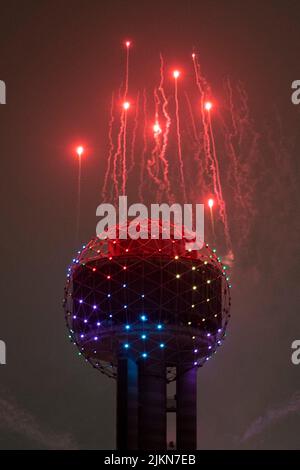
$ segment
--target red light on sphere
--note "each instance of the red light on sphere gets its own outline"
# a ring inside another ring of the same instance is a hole
[[[209,111],[211,110],[213,105],[212,104],[210,101],[206,101],[208,102],[205,102],[204,106],[205,110]]]
[[[180,75],[180,72],[178,70],[174,70],[173,72],[173,76],[176,80]]]
[[[192,53],[192,58],[195,59],[195,53]]]
[[[78,146],[76,149],[76,154],[77,152],[78,157],[82,157],[81,156],[83,153],[84,152],[84,148],[82,146]]]
[[[126,101],[126,102],[123,103],[123,106],[124,110],[128,110],[130,107],[130,103]]]
[[[209,200],[208,198],[208,205],[210,209],[212,208],[214,204],[214,200],[210,198]]]
[[[131,44],[131,42],[130,41],[126,41],[125,44],[127,48],[129,48]]]

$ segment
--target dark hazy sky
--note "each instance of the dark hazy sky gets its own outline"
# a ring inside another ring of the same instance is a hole
[[[81,139],[89,144],[90,156],[85,164],[83,177],[81,239],[88,240],[95,232],[95,210],[98,205],[107,147],[107,122],[111,91],[118,88],[122,72],[122,41],[129,36],[134,42],[135,66],[132,79],[137,86],[151,83],[159,51],[172,63],[184,61],[194,48],[199,50],[206,75],[214,85],[227,76],[245,83],[255,123],[261,132],[272,126],[275,109],[279,116],[286,149],[282,171],[267,152],[264,174],[257,173],[260,183],[256,189],[257,214],[248,242],[250,248],[237,254],[234,279],[232,318],[228,331],[228,337],[219,355],[199,372],[198,428],[200,448],[300,448],[300,366],[291,365],[291,341],[300,339],[299,276],[299,191],[300,108],[291,103],[291,82],[300,78],[300,6],[298,1],[252,1],[198,0],[158,1],[20,1],[0,2],[0,78],[7,84],[7,104],[0,107],[1,207],[1,290],[0,338],[7,343],[7,365],[0,367],[0,448],[113,448],[115,436],[115,383],[98,373],[78,358],[68,340],[61,306],[66,267],[73,255],[76,185],[76,166],[70,153],[73,143]]]

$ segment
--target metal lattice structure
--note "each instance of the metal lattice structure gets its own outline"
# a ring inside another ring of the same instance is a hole
[[[94,238],[77,254],[68,270],[68,277],[65,289],[64,307],[67,326],[70,332],[70,339],[78,347],[79,353],[98,370],[110,377],[117,377],[118,358],[125,352],[136,362],[141,361],[162,362],[166,365],[167,381],[175,380],[178,366],[183,370],[200,367],[214,354],[224,338],[229,317],[230,301],[229,280],[226,268],[213,250],[206,245],[199,251],[186,250],[185,239],[176,239],[176,235],[169,239],[144,239],[122,239],[123,230],[118,226],[116,239],[104,239]]]

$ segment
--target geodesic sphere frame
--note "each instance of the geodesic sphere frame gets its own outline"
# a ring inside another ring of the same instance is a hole
[[[180,364],[185,368],[200,367],[214,354],[224,338],[230,314],[230,288],[227,270],[215,253],[206,245],[199,251],[186,250],[185,239],[111,239],[101,240],[95,236],[75,257],[68,269],[64,301],[65,317],[71,340],[78,348],[80,354],[98,370],[110,377],[116,377],[118,357],[125,354],[137,361],[163,361],[166,365],[168,382],[176,379],[176,367]]]

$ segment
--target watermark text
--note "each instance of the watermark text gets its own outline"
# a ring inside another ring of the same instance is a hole
[[[128,207],[127,196],[119,196],[119,206],[117,211],[113,204],[107,203],[100,204],[97,208],[96,213],[102,219],[97,223],[96,230],[96,234],[99,239],[104,239],[108,238],[113,239],[117,238],[117,225],[122,228],[119,234],[118,238],[123,239],[130,238],[134,240],[141,239],[157,239],[161,237],[163,239],[184,239],[186,250],[200,250],[204,244],[204,204],[184,204],[182,205],[174,203],[170,205],[166,203],[156,204],[151,204],[149,213],[147,206],[141,203],[137,203],[133,204]]]

